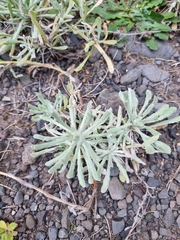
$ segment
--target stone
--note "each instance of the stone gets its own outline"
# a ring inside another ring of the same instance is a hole
[[[99,95],[96,102],[98,103],[96,104],[103,106],[101,107],[105,107],[105,109],[112,108],[114,114],[117,115],[119,107],[119,106],[123,107],[123,103],[120,99],[119,97],[119,93],[117,92],[111,92],[111,93],[106,89],[104,89]]]
[[[5,188],[2,186],[0,186],[0,196],[4,196],[6,192],[5,193]]]
[[[140,97],[145,96],[145,93],[147,89],[147,86],[145,85],[140,85],[139,88],[138,86],[136,90],[137,92]]]
[[[64,238],[68,238],[68,230],[62,227],[62,228],[59,229],[58,236],[61,240],[61,237],[63,239]],[[51,238],[50,237],[50,239],[51,239]],[[55,238],[54,237],[54,239],[55,239]],[[57,238],[56,237],[56,239],[57,239]]]
[[[32,83],[32,81],[30,75],[26,74],[23,74],[20,78],[19,76],[20,82],[24,85],[22,86],[26,86]]]
[[[48,230],[48,235],[49,239],[54,240],[56,240],[58,235],[58,229],[55,227],[49,227]]]
[[[175,217],[174,216],[171,208],[168,208],[166,211],[163,221],[164,221],[164,224],[166,228],[171,228],[174,223],[175,219]]]
[[[127,73],[121,77],[120,81],[122,85],[128,85],[136,81],[141,75],[142,71],[142,67],[139,67],[139,66],[131,70]]]
[[[38,211],[36,215],[36,217],[38,221],[38,226],[41,226],[45,224],[44,220],[46,211]]]
[[[31,206],[30,207],[31,211],[36,211],[38,207],[37,203],[36,202],[32,202]]]
[[[117,212],[119,213],[117,214],[119,218],[120,216],[122,218],[127,216],[127,209],[123,209]]]
[[[130,195],[132,194],[128,194],[126,198],[126,202],[129,203],[131,203],[133,200],[132,196]]]
[[[168,41],[164,41],[156,40],[156,41],[158,44],[158,49],[156,50],[150,50],[141,39],[139,42],[137,38],[135,42],[134,40],[134,36],[130,36],[129,39],[128,43],[126,44],[126,48],[128,52],[133,53],[135,52],[136,53],[143,56],[150,58],[156,58],[169,59],[173,56],[174,52],[173,48],[169,43]]]
[[[29,165],[35,163],[36,159],[36,158],[31,157],[31,153],[33,153],[33,151],[31,147],[32,146],[31,143],[28,143],[24,145],[24,151],[22,153],[22,163],[25,165]]]
[[[36,240],[44,240],[46,237],[46,233],[42,231],[38,231],[36,234]]]
[[[98,211],[101,216],[104,216],[106,214],[107,210],[104,208],[99,208]]]
[[[151,240],[155,240],[158,239],[158,235],[157,231],[153,230],[151,230]]]
[[[30,214],[29,213],[26,217],[26,224],[27,228],[32,229],[35,227],[35,222],[34,217]]]
[[[142,76],[147,78],[148,79],[152,82],[155,83],[162,81],[163,81],[169,78],[170,76],[169,72],[166,71],[159,68],[155,65],[151,64],[146,64],[148,65],[139,65],[142,66]]]
[[[127,208],[127,204],[125,200],[119,200],[117,204],[119,209],[122,209]],[[131,202],[132,202],[132,201],[131,200]]]
[[[120,62],[122,59],[122,51],[123,50],[112,47],[110,47],[109,50],[109,55],[111,58],[112,59],[117,62]]]
[[[120,218],[115,218],[117,219],[112,220],[112,230],[113,234],[117,234],[123,231],[124,227],[125,227],[125,223],[124,219]]]
[[[111,197],[114,200],[121,200],[125,198],[126,196],[126,192],[123,187],[123,186],[120,181],[119,181],[117,177],[113,177],[110,181],[108,189]]]
[[[180,216],[178,216],[178,218],[176,220],[178,226],[180,229]]]
[[[180,193],[178,193],[176,197],[176,202],[179,206],[180,204]]]
[[[21,205],[23,203],[24,197],[22,192],[20,191],[18,191],[15,196],[14,199],[14,203],[17,205]]]
[[[164,199],[169,197],[168,193],[168,189],[166,188],[162,189],[162,190],[158,195],[158,196],[160,199]]]
[[[170,238],[171,234],[171,233],[170,229],[165,229],[167,228],[160,227],[159,231],[160,235],[167,236],[169,236]]]
[[[149,177],[147,183],[149,187],[156,187],[160,186],[160,181],[159,180],[152,177]]]
[[[93,225],[92,220],[88,219],[89,220],[82,221],[82,225],[86,230],[91,231],[92,231]]]
[[[91,55],[88,60],[90,63],[94,63],[99,60],[100,56],[101,58],[101,54],[95,47]]]

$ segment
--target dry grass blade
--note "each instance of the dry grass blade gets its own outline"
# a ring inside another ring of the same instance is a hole
[[[84,211],[84,212],[89,210],[89,208],[87,207],[80,206],[66,201],[54,196],[43,190],[19,178],[9,173],[5,173],[0,171],[0,175],[2,175],[6,177],[8,177],[20,183],[20,184],[24,186],[35,190],[42,194],[48,198],[49,198],[55,201],[59,202],[63,204],[65,204],[74,208],[74,209]]]

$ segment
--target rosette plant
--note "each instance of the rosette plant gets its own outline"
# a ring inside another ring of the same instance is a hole
[[[44,99],[42,95],[38,93],[37,95],[40,101],[37,106],[30,105],[31,113],[36,114],[32,117],[34,121],[44,120],[46,123],[45,128],[51,136],[46,136],[35,133],[34,137],[42,142],[32,146],[34,151],[33,156],[37,157],[43,154],[52,153],[53,158],[44,164],[50,168],[48,172],[52,174],[56,171],[63,172],[68,168],[67,177],[72,179],[77,168],[77,175],[80,185],[86,187],[85,174],[88,174],[88,181],[91,185],[95,181],[101,181],[104,174],[101,191],[105,192],[108,187],[110,179],[110,169],[116,164],[120,172],[120,180],[129,182],[128,172],[137,171],[139,164],[146,164],[137,156],[138,148],[144,148],[147,154],[152,154],[158,152],[170,153],[171,150],[169,146],[159,140],[160,134],[155,128],[180,121],[180,116],[174,118],[168,119],[177,109],[174,107],[170,107],[166,104],[156,111],[153,110],[157,101],[155,95],[152,100],[152,93],[147,89],[145,101],[141,109],[138,108],[138,100],[133,89],[128,89],[128,91],[120,92],[119,96],[123,103],[125,112],[123,117],[121,106],[119,108],[117,117],[112,113],[112,109],[107,109],[106,111],[102,111],[99,106],[94,109],[91,100],[87,105],[84,113],[78,110],[72,93],[68,101],[59,91],[56,97],[54,105],[48,100]]]

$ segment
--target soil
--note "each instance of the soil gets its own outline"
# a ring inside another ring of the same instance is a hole
[[[162,141],[169,145],[172,150],[171,154],[159,154],[148,155],[142,150],[139,154],[146,165],[140,167],[138,176],[130,174],[131,184],[122,184],[119,180],[117,168],[113,167],[111,173],[111,182],[108,190],[105,194],[100,193],[101,182],[97,182],[97,188],[94,192],[94,186],[87,184],[86,188],[82,188],[79,184],[76,176],[70,180],[66,178],[65,173],[50,175],[44,163],[51,157],[45,154],[37,159],[30,158],[31,144],[38,143],[32,136],[37,133],[46,134],[41,128],[44,122],[34,123],[27,104],[33,104],[37,102],[36,92],[42,93],[45,97],[53,102],[57,91],[60,90],[67,95],[66,87],[68,82],[68,77],[59,76],[57,72],[45,68],[34,69],[31,74],[27,74],[27,68],[22,67],[13,69],[23,77],[14,78],[8,69],[1,76],[0,89],[0,219],[5,221],[18,223],[18,234],[14,239],[25,240],[35,239],[39,240],[44,239],[54,240],[59,239],[67,239],[74,240],[83,239],[112,240],[129,239],[136,240],[175,239],[180,240],[180,172],[180,123],[174,124],[160,129]],[[166,44],[171,47],[169,56],[162,57],[158,52],[158,56],[149,57],[143,52],[132,52],[127,43],[123,49],[112,47],[106,50],[113,60],[115,68],[114,74],[110,74],[102,57],[96,51],[81,72],[72,74],[75,80],[75,85],[80,91],[80,96],[77,101],[83,110],[89,100],[93,100],[95,105],[100,103],[103,108],[113,107],[114,114],[117,112],[118,102],[118,92],[131,88],[135,90],[140,103],[143,103],[146,89],[151,90],[158,98],[160,106],[166,102],[171,106],[176,106],[178,110],[176,116],[180,114],[180,37],[176,33]],[[54,63],[64,69],[72,68],[82,61],[80,57],[78,47],[72,46],[72,52],[59,55],[52,53],[46,53],[43,57],[46,63]],[[164,79],[149,80],[153,71],[158,75],[160,70],[160,77],[165,76]],[[158,68],[146,73],[144,68],[151,69],[152,65]],[[61,203],[58,199],[75,205],[71,206]],[[72,43],[77,36],[69,36]],[[2,172],[12,174],[8,176],[3,176]],[[121,190],[121,195],[117,190],[118,185]],[[133,42],[140,41],[134,38]],[[12,179],[13,174],[17,179]],[[138,67],[143,65],[142,70]],[[42,61],[41,56],[38,61]]]

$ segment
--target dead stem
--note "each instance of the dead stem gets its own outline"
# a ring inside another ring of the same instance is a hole
[[[77,210],[80,210],[84,212],[89,210],[89,208],[87,207],[80,206],[66,201],[54,196],[43,190],[19,178],[9,173],[5,173],[0,171],[0,175],[2,175],[10,178],[13,179],[18,182],[22,185],[29,188],[33,189],[39,192],[48,198],[52,199],[53,200],[72,207],[73,208]]]

